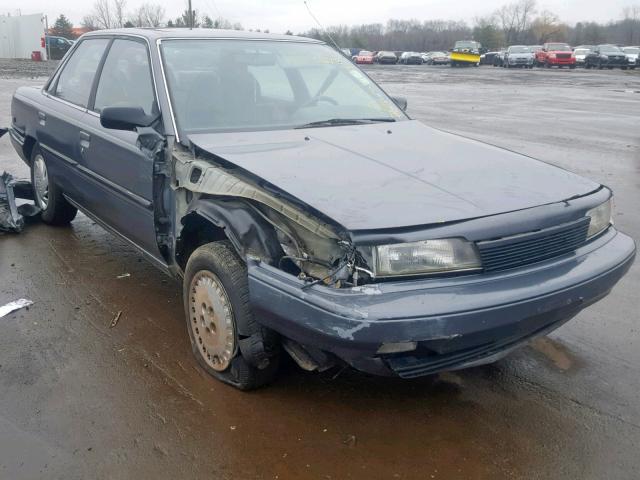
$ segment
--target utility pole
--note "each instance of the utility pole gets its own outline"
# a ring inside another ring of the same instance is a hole
[[[45,42],[46,60],[50,60],[50,43],[47,39],[48,34],[49,36],[48,16],[46,15],[44,16],[45,24]]]
[[[193,29],[194,17],[193,19],[192,0],[188,0],[188,10],[189,28],[190,30]]]

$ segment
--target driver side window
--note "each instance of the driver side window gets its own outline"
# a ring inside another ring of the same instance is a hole
[[[116,39],[110,49],[102,70],[101,76],[98,85],[93,109],[98,113],[105,107],[115,107],[119,106],[142,107],[146,114],[156,113],[157,109],[152,80],[148,54],[145,44],[132,40]]]

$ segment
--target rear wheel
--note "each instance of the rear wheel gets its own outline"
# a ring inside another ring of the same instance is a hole
[[[43,155],[38,145],[35,145],[32,152],[31,159],[31,179],[33,190],[35,203],[41,210],[41,218],[45,223],[53,225],[67,225],[74,219],[77,213],[77,209],[68,202],[64,197],[61,190],[50,177],[48,167]]]
[[[253,390],[269,383],[276,377],[279,361],[279,347],[277,337],[274,333],[262,327],[255,321],[249,302],[249,292],[246,266],[228,241],[220,241],[203,245],[194,251],[187,263],[183,287],[184,302],[187,324],[193,352],[202,368],[215,378],[242,390]]]

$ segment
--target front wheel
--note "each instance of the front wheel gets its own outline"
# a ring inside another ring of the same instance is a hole
[[[50,177],[47,163],[38,145],[35,145],[32,152],[31,159],[31,179],[33,190],[35,203],[41,210],[41,219],[46,223],[52,225],[67,225],[74,219],[77,213],[77,209],[68,202],[64,197],[61,190]]]
[[[183,286],[183,293],[187,325],[193,352],[202,368],[215,378],[242,390],[252,390],[270,383],[278,373],[279,345],[275,333],[264,328],[255,321],[249,301],[247,268],[228,241],[219,241],[203,245],[194,251],[187,263]]]

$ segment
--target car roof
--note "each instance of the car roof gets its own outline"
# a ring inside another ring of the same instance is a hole
[[[206,28],[197,28],[193,29],[183,28],[124,28],[116,29],[98,30],[84,34],[83,37],[107,35],[133,35],[145,38],[151,42],[161,39],[183,38],[204,39],[235,39],[258,40],[290,41],[294,42],[325,43],[321,41],[311,38],[288,35],[267,33],[259,32],[253,32],[238,30],[230,30]]]

